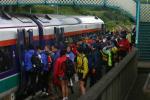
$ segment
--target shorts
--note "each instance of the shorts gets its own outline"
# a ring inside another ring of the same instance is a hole
[[[127,55],[127,51],[119,51],[119,56],[124,57]]]
[[[61,80],[59,81],[66,80],[68,79],[64,76],[59,76],[59,78],[57,79]]]
[[[83,73],[78,73],[78,77],[80,81],[86,81],[87,78],[83,78]]]

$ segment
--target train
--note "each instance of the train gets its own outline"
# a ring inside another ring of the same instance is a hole
[[[63,15],[41,14],[9,14],[1,11],[0,16],[0,99],[4,99],[6,98],[12,100],[16,99],[15,98],[15,92],[19,89],[20,85],[24,85],[21,83],[23,80],[23,76],[22,71],[24,70],[23,67],[23,58],[25,51],[27,45],[31,44],[35,46],[40,45],[45,46],[46,44],[51,45],[56,43],[61,44],[65,41],[70,39],[75,40],[80,37],[85,35],[92,34],[98,34],[104,31],[104,21],[99,18],[96,16],[85,16],[67,15]]]

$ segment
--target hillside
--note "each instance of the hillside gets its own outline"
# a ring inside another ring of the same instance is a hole
[[[124,12],[121,12],[117,10],[106,8],[89,8],[83,7],[85,8],[81,7],[67,6],[58,6],[60,7],[54,6],[33,6],[31,7],[17,7],[13,9],[13,14],[14,12],[17,13],[29,13],[29,12],[33,13],[50,14],[55,14],[72,15],[92,15],[100,17],[105,23],[108,30],[112,30],[117,29],[117,30],[123,28],[127,28],[129,29],[133,23],[132,19],[128,18]]]

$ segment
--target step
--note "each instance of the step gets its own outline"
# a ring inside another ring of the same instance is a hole
[[[143,33],[139,33],[139,36],[143,37],[141,36],[146,36],[150,37],[150,33],[145,33],[147,32]]]
[[[142,57],[138,56],[140,57],[137,59],[144,61],[150,61],[150,58]]]
[[[138,46],[139,47],[145,47],[150,48],[150,45],[144,45],[144,43],[142,44],[143,41],[138,41],[141,42]]]
[[[138,54],[139,55],[142,57],[150,57],[150,53],[146,52],[139,51]]]
[[[138,63],[138,68],[149,68],[149,73],[150,71],[150,62],[140,61]]]
[[[144,27],[149,28],[150,26],[150,25],[146,24],[147,25],[141,25],[140,26],[139,25],[140,29],[142,28],[146,28]]]
[[[139,31],[139,35],[148,35],[149,36],[150,35],[150,31],[144,31],[146,32],[142,31]]]
[[[139,41],[138,47],[146,47],[150,47],[150,43],[148,42]],[[142,48],[140,48],[140,49],[141,49]]]
[[[139,40],[139,42],[150,42],[150,38],[148,37],[140,37]]]
[[[140,22],[140,27],[142,24],[142,26],[146,25],[150,25],[150,22]]]
[[[139,33],[150,33],[150,29],[141,29],[140,28]]]
[[[141,52],[150,52],[149,48],[145,49],[138,49],[140,53]]]
[[[139,51],[137,54],[142,57],[146,56],[144,57],[150,57],[150,53],[146,52]]]
[[[149,29],[148,31],[139,30],[139,34],[150,34],[150,33]]]
[[[139,34],[150,34],[150,30],[139,30]]]
[[[138,48],[139,52],[144,52],[142,53],[147,52],[145,53],[149,52],[150,54],[150,51],[148,47],[146,51],[146,48],[145,50],[143,49],[139,49]]]
[[[139,44],[140,46],[140,44],[145,45],[150,45],[150,42],[143,42],[142,44],[142,40],[138,40],[140,41]]]

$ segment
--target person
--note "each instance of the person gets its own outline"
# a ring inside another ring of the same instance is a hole
[[[67,54],[69,58],[72,62],[74,62],[75,56],[73,52],[72,51],[70,46],[68,46],[67,49]]]
[[[53,76],[52,73],[53,75],[52,71],[53,73],[52,66],[52,59],[51,54],[52,56],[52,51],[49,49],[52,48],[48,45],[46,45],[44,49],[45,51],[45,53],[47,57],[47,67],[45,67],[49,69],[47,69],[48,73],[48,78],[47,76],[48,80],[47,78],[48,86],[48,92],[51,97],[52,99],[53,97],[53,87],[52,80]]]
[[[33,55],[34,55],[35,51],[33,45],[29,45],[29,46],[26,52],[25,51],[24,62],[24,67],[26,74],[27,78],[26,76],[26,80],[27,84],[25,92],[27,92],[27,95],[31,94],[33,97],[35,95],[36,87],[35,86],[36,82],[35,84],[36,80],[36,74],[33,70],[33,65],[31,60]]]
[[[126,56],[130,49],[130,44],[128,40],[127,41],[126,36],[121,36],[119,42],[118,41],[119,51],[119,60],[121,60]]]
[[[35,73],[35,80],[34,78],[35,83],[34,86],[36,87],[36,91],[38,91],[42,90],[43,86],[43,83],[42,76],[43,78],[42,74],[43,75],[42,71],[43,73],[42,66],[43,68],[43,63],[41,58],[41,54],[40,54],[42,50],[41,46],[37,46],[36,49],[36,50],[32,56],[31,59],[32,64],[33,68],[33,72]]]
[[[59,97],[60,96],[55,94],[59,94],[59,87],[58,89],[59,85],[59,82],[57,78],[54,73],[55,71],[55,65],[57,60],[60,56],[60,51],[61,51],[57,45],[52,45],[51,48],[51,55],[52,61],[51,68],[52,82],[53,84],[51,85],[53,85],[51,90],[53,91],[51,92],[53,96],[54,99],[59,98]]]
[[[84,95],[86,91],[86,89],[85,84],[87,83],[85,83],[87,79],[88,69],[88,61],[87,56],[86,58],[84,51],[85,51],[81,46],[80,48],[79,46],[78,51],[77,57],[75,62],[76,62],[77,71],[79,79],[79,86],[81,94]]]
[[[93,60],[92,63],[93,61],[92,68],[92,73],[91,71],[92,75],[91,78],[92,76],[91,80],[93,81],[90,82],[90,86],[92,86],[98,81],[99,81],[102,76],[102,70],[103,64],[102,55],[100,51],[99,52],[100,49],[96,43],[94,45],[93,43],[92,50],[93,54],[92,52],[93,58],[92,56]]]
[[[64,49],[60,51],[60,56],[56,61],[54,68],[54,72],[55,84],[57,84],[57,86],[59,86],[61,90],[63,99],[61,100],[68,100],[68,94],[69,96],[68,91],[69,93],[68,86],[68,82],[67,78],[65,74],[65,68],[66,66],[65,61],[67,60],[66,51],[65,49]]]
[[[52,45],[51,47],[52,53],[51,57],[52,55],[52,67],[53,67],[58,57],[60,57],[60,51],[58,46],[56,45]]]
[[[50,57],[47,51],[46,50],[47,50],[47,46],[45,46],[45,50],[44,52],[41,47],[40,49],[39,47],[38,52],[40,57],[41,55],[40,59],[41,58],[42,67],[41,72],[41,76],[42,80],[39,81],[42,81],[42,89],[43,95],[47,95],[48,97],[49,93],[48,95],[49,83],[49,69],[51,62],[50,60],[52,59],[48,57]]]
[[[88,67],[89,70],[88,75],[90,79],[90,87],[94,85],[95,81],[94,78],[95,74],[94,76],[95,73],[93,71],[93,63],[94,65],[93,57],[94,59],[93,55],[93,51],[91,47],[91,45],[88,46],[90,46],[88,50],[89,50],[88,57],[87,55],[88,61],[88,65],[89,69]]]
[[[68,72],[67,70],[66,72],[68,81],[69,81],[69,86],[71,90],[72,93],[74,93],[73,87],[73,83],[72,79],[75,74],[76,70],[74,61],[75,59],[75,54],[72,52],[71,47],[72,46],[68,46],[67,49],[67,53],[66,53],[68,58],[66,63],[67,67]]]

